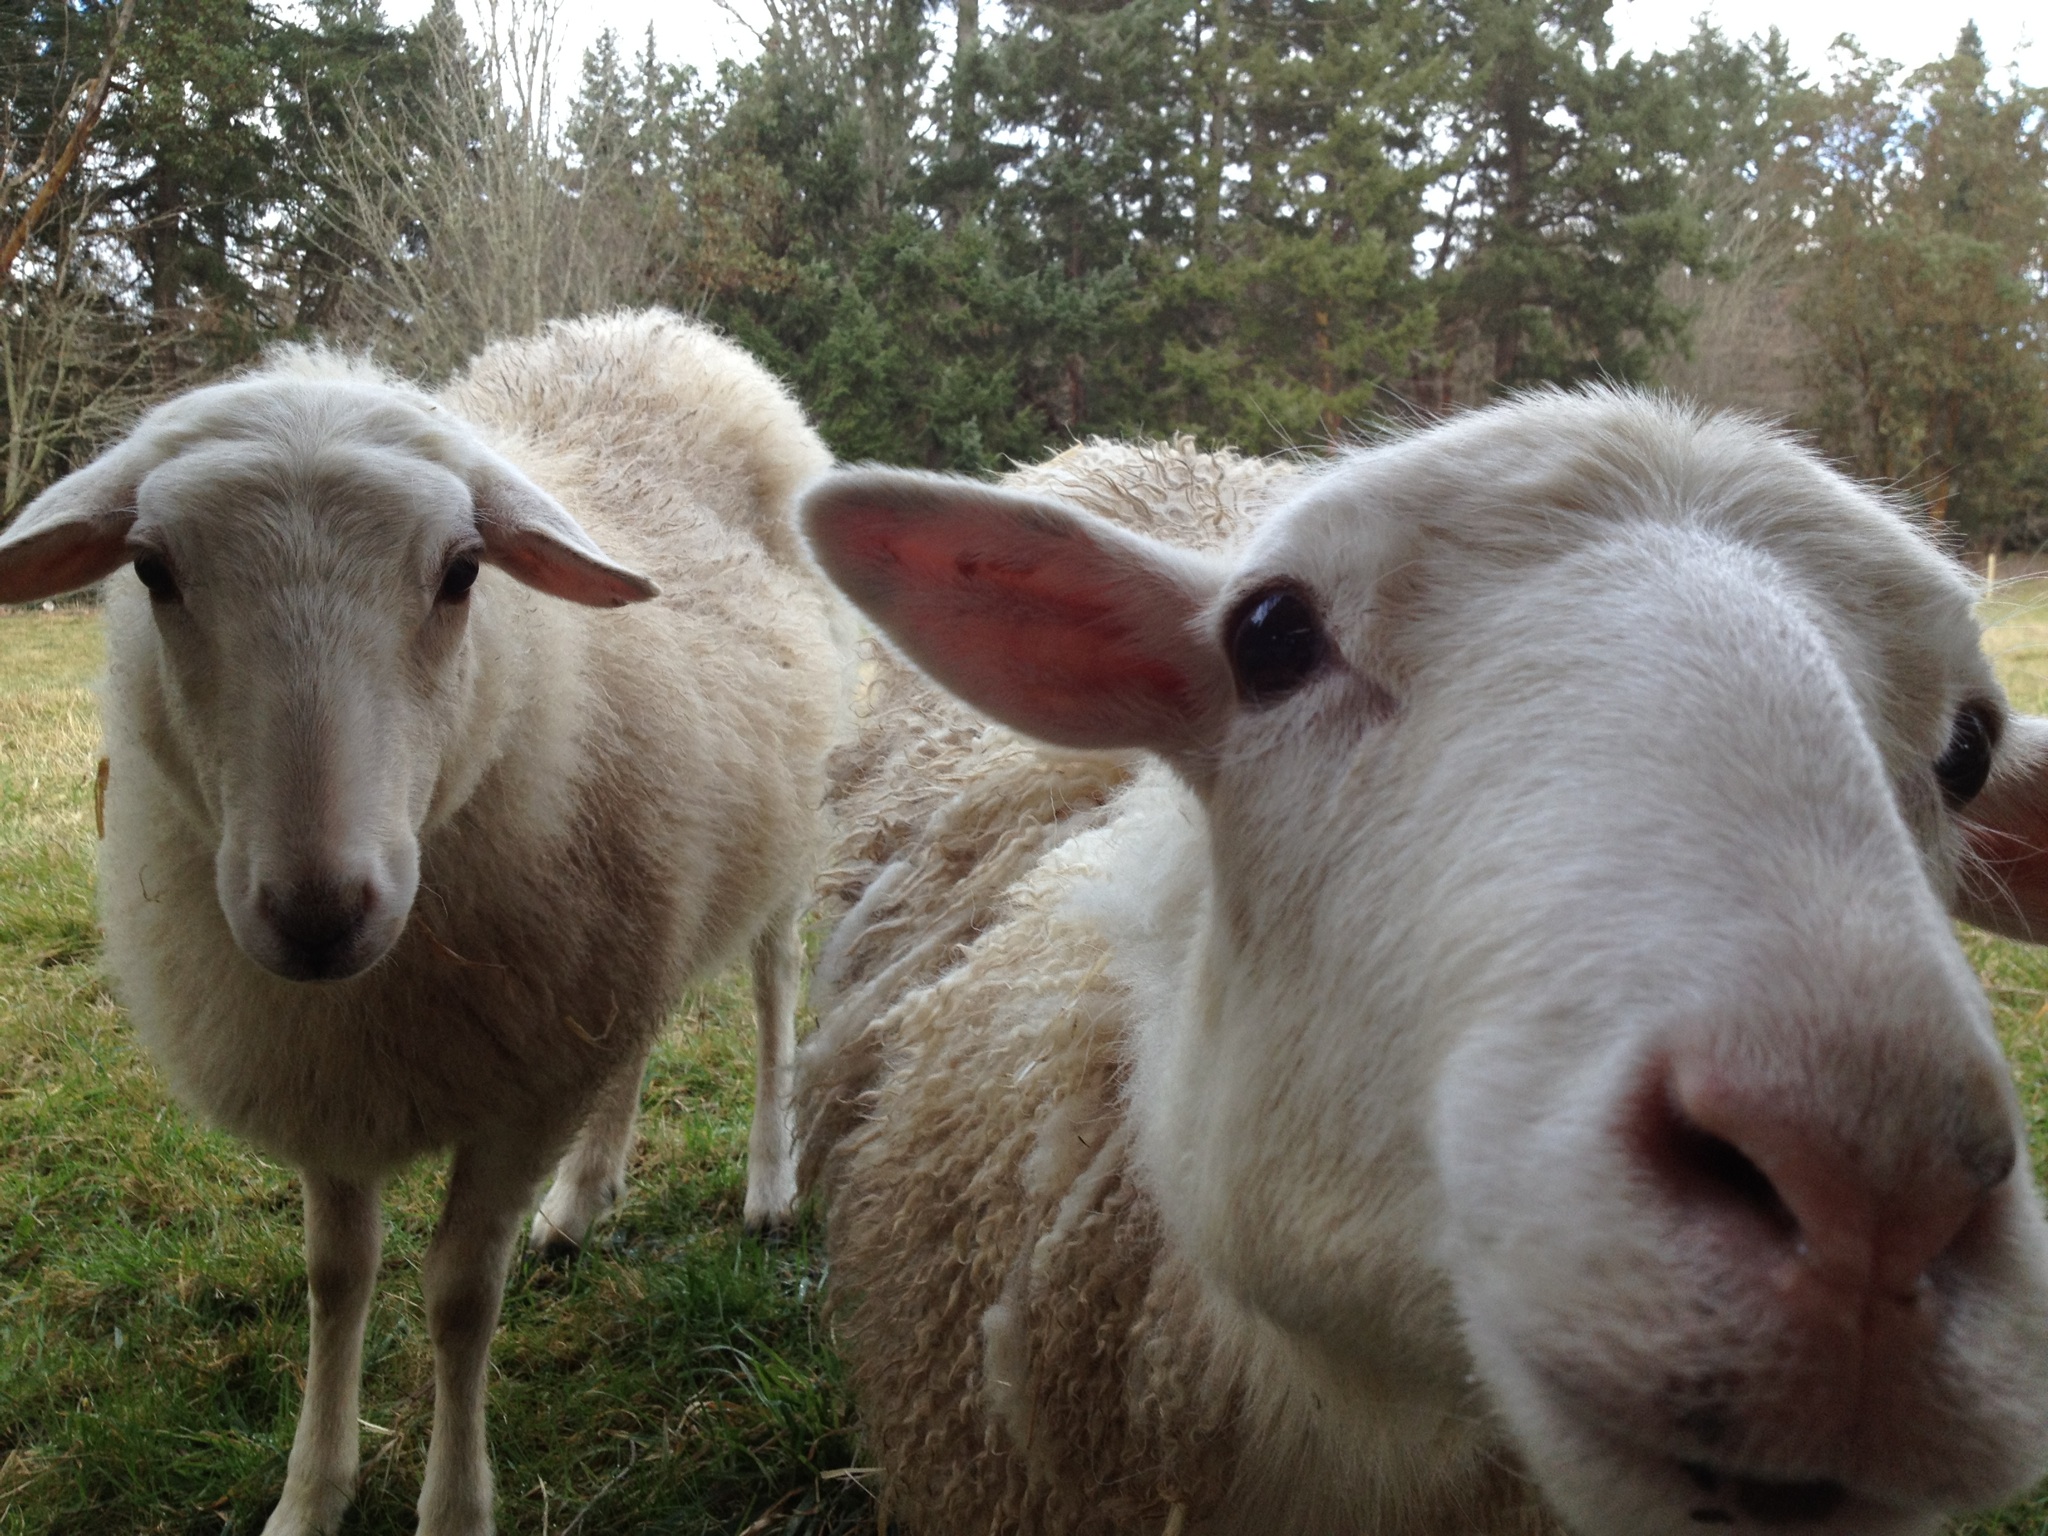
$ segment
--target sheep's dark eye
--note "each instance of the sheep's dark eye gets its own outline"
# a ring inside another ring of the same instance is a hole
[[[1287,695],[1304,683],[1322,664],[1329,646],[1316,614],[1304,595],[1292,587],[1274,587],[1254,594],[1239,605],[1227,629],[1230,659],[1242,697],[1252,702],[1267,702]]]
[[[134,559],[133,566],[135,574],[148,591],[153,601],[159,603],[175,603],[180,601],[181,593],[167,563],[158,556],[145,554]]]
[[[437,601],[452,604],[464,601],[479,573],[479,562],[472,556],[462,555],[452,560],[446,568],[437,593]]]
[[[1959,808],[1975,798],[1988,780],[1998,733],[1998,721],[1990,706],[1978,703],[1964,705],[1956,716],[1946,748],[1934,766],[1934,773],[1950,808]]]

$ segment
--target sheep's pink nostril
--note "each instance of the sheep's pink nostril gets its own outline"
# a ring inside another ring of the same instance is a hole
[[[1912,1298],[1931,1262],[1947,1251],[2008,1176],[2017,1152],[2008,1131],[2001,1147],[1964,1147],[1952,1135],[1923,1135],[1923,1146],[1858,1147],[1776,1080],[1746,1081],[1724,1070],[1678,1063],[1663,1083],[1653,1145],[1662,1168],[1692,1195],[1743,1209],[1791,1241],[1797,1279],[1818,1281],[1831,1290]]]

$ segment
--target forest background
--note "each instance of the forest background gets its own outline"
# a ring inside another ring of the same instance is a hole
[[[839,455],[978,472],[1033,459],[1083,434],[1184,433],[1253,450],[1315,447],[1536,384],[1605,378],[1651,384],[1791,422],[1855,472],[1899,490],[1985,549],[2048,544],[2048,92],[1994,76],[1970,27],[1946,58],[1914,72],[1840,48],[1828,79],[1801,73],[1778,38],[1732,40],[1703,27],[1679,53],[1615,56],[1604,0],[830,0],[768,0],[758,56],[707,77],[663,61],[657,40],[601,39],[570,83],[554,79],[550,0],[441,0],[415,25],[390,25],[372,1],[18,0],[0,17],[0,402],[8,435],[0,519],[95,450],[148,401],[246,362],[277,339],[368,348],[406,375],[436,381],[491,337],[618,304],[663,303],[710,318],[791,382]]]

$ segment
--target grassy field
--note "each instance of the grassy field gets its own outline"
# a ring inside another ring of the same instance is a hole
[[[255,1533],[278,1492],[302,1382],[306,1319],[297,1194],[292,1176],[171,1107],[98,977],[90,885],[96,722],[87,686],[100,661],[93,614],[0,613],[0,1533]],[[510,1284],[490,1390],[500,1529],[549,1536],[716,1532],[761,1536],[874,1531],[875,1519],[837,1370],[811,1305],[820,1267],[811,1232],[767,1246],[738,1233],[750,1060],[745,990],[735,976],[692,997],[653,1063],[632,1193],[592,1254],[567,1268],[522,1264]],[[384,1266],[365,1357],[365,1479],[348,1532],[410,1532],[430,1410],[430,1366],[416,1272],[437,1203],[440,1169],[423,1166],[389,1191]],[[1991,992],[2033,1121],[2037,1156],[2048,1152],[2048,953],[1970,935],[1971,952]],[[2048,582],[2008,588],[1987,610],[1996,651],[2023,706],[2048,706]],[[1957,1536],[2048,1536],[2047,1496],[1957,1530]]]

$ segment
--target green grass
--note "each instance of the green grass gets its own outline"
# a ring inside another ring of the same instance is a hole
[[[97,721],[87,685],[101,663],[96,616],[66,609],[52,614],[0,612],[0,1533],[255,1533],[278,1492],[303,1379],[306,1317],[298,1203],[293,1177],[173,1107],[100,981],[90,890]],[[841,1379],[813,1306],[822,1262],[813,1229],[768,1246],[739,1234],[751,1056],[746,989],[732,976],[692,996],[655,1056],[631,1194],[584,1261],[560,1269],[524,1262],[513,1277],[493,1358],[491,1416],[500,1530],[550,1536],[717,1532],[767,1536],[875,1530]],[[432,1404],[417,1270],[438,1201],[441,1169],[423,1166],[388,1191],[386,1254],[366,1346],[364,1482],[346,1531],[409,1534]],[[2048,1153],[2048,951],[1965,934],[1991,995],[2031,1120],[2037,1159]],[[1986,613],[2018,703],[2048,706],[2048,582],[2006,589]],[[1956,1526],[1955,1536],[2048,1536],[2048,1492],[1998,1516]]]
[[[306,1315],[298,1198],[294,1177],[172,1106],[97,975],[91,891],[96,714],[87,686],[101,662],[94,614],[0,613],[0,1533],[255,1533],[278,1494],[304,1375]],[[837,1533],[875,1529],[836,1362],[821,1340],[813,1298],[823,1258],[811,1230],[765,1246],[739,1233],[752,1042],[745,985],[731,976],[689,998],[653,1062],[632,1192],[589,1256],[565,1268],[523,1263],[512,1279],[493,1359],[491,1418],[500,1530],[539,1533]],[[346,1531],[411,1533],[432,1401],[417,1271],[439,1198],[442,1169],[420,1167],[387,1194],[387,1245],[365,1353],[363,1486]]]

